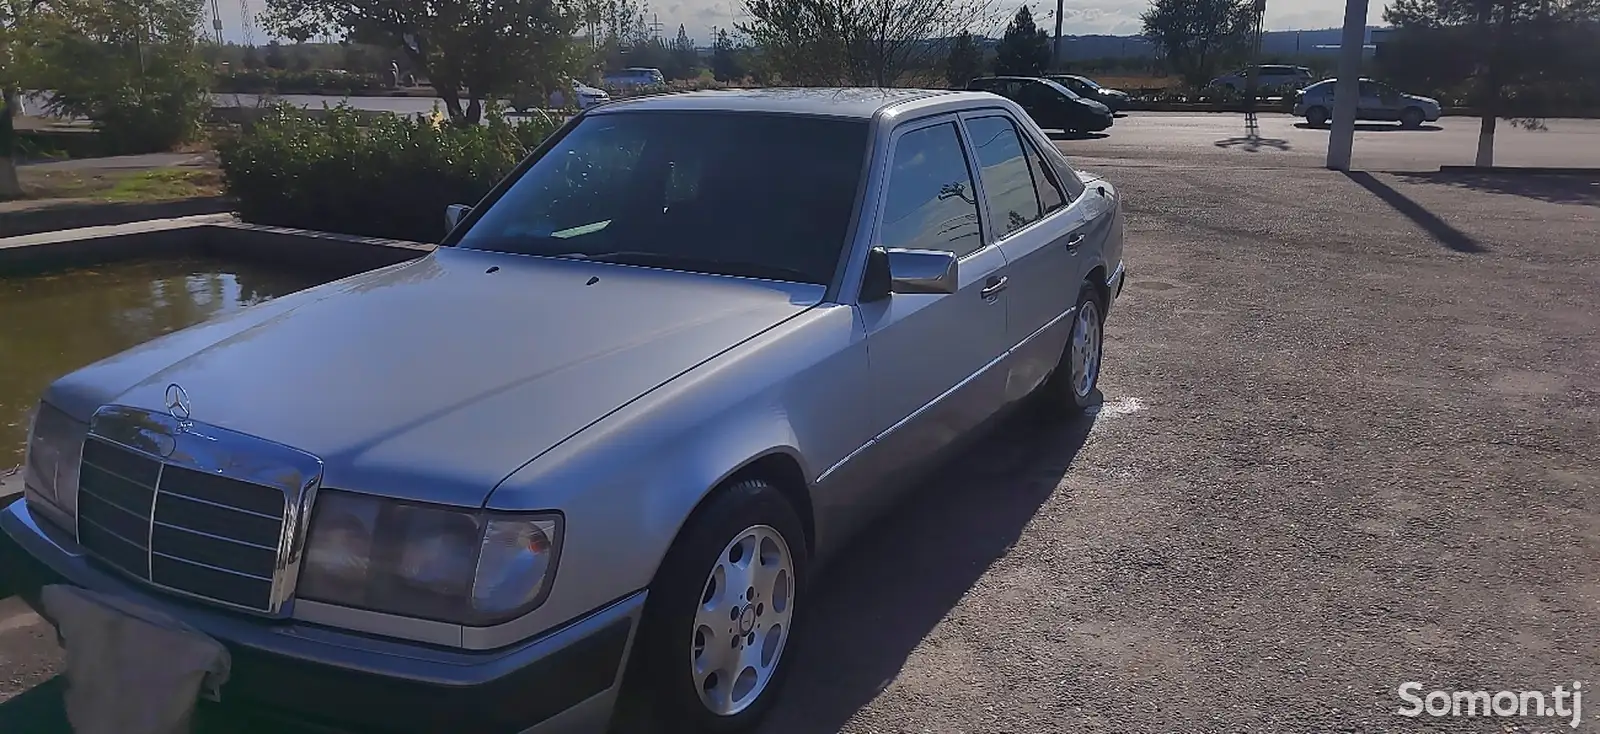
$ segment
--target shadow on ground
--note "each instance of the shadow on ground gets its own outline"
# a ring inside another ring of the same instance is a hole
[[[1065,423],[1026,413],[1013,418],[971,450],[961,455],[934,481],[909,493],[891,516],[877,523],[849,547],[817,585],[809,626],[792,650],[795,655],[789,684],[763,730],[763,734],[795,734],[838,731],[855,712],[870,702],[899,674],[908,656],[996,560],[1007,553],[1044,502],[1050,497],[1083,446],[1095,421],[1091,416]]]
[[[1110,137],[1109,133],[1099,132],[1076,132],[1057,130],[1047,130],[1046,133],[1051,140],[1058,141],[1094,140],[1105,139]]]
[[[1262,137],[1258,135],[1247,135],[1223,139],[1214,142],[1215,147],[1228,148],[1234,148],[1248,152],[1258,152],[1265,150],[1287,151],[1292,147],[1288,140],[1283,139]]]
[[[868,527],[821,575],[811,594],[813,602],[785,653],[792,668],[784,691],[760,730],[761,734],[807,734],[837,731],[897,677],[909,656],[994,562],[1008,552],[1076,458],[1096,420],[1091,416],[1063,422],[1028,410],[1009,419],[922,484],[907,492],[889,515]],[[630,701],[612,728],[612,734],[673,734],[669,723],[649,714],[639,701]]]
[[[1251,111],[1245,113],[1245,135],[1215,141],[1214,146],[1224,148],[1234,148],[1249,152],[1256,152],[1267,150],[1288,151],[1292,146],[1288,141],[1283,139],[1262,137],[1260,133],[1257,112]]]
[[[1420,172],[1395,174],[1410,183],[1421,183],[1441,185],[1487,193],[1516,195],[1551,203],[1575,204],[1600,207],[1600,175],[1515,175],[1463,172]]]
[[[1370,173],[1358,171],[1344,173],[1347,177],[1373,194],[1425,231],[1442,245],[1456,252],[1474,254],[1486,252],[1488,250],[1466,233],[1452,226],[1420,204],[1379,180]]]
[[[1364,132],[1436,132],[1444,130],[1441,126],[1430,124],[1425,124],[1416,128],[1406,128],[1396,123],[1358,123],[1354,127],[1355,131]],[[1297,128],[1307,130],[1316,130],[1327,131],[1329,126],[1314,126],[1306,122],[1298,122],[1293,125]]]

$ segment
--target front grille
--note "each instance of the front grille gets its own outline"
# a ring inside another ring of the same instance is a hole
[[[280,489],[209,474],[174,465],[93,436],[84,445],[78,500],[78,536],[85,549],[100,560],[138,578],[172,590],[258,611],[271,610],[273,583],[285,513],[285,493]]]

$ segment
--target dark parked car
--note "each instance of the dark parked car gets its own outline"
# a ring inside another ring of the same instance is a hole
[[[1045,79],[1058,83],[1081,97],[1100,102],[1115,112],[1126,109],[1129,101],[1129,96],[1125,91],[1104,87],[1092,79],[1078,75],[1046,75]]]
[[[1112,127],[1113,115],[1109,107],[1097,101],[1082,97],[1059,83],[1047,79],[1028,77],[994,76],[972,79],[967,86],[969,90],[990,92],[1012,100],[1022,107],[1041,128],[1080,132],[1096,132]]]

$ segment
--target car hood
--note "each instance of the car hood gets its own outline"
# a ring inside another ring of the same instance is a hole
[[[315,454],[324,461],[324,485],[455,505],[478,506],[507,474],[610,412],[713,356],[794,316],[820,300],[821,287],[613,265],[443,248],[425,258],[310,289],[152,342],[64,377],[47,392],[46,400],[82,420],[105,402],[163,411],[168,384],[179,384],[189,396],[193,420],[287,444]]]

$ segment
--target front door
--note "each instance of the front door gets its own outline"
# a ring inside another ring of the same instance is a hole
[[[965,141],[954,115],[915,122],[891,135],[890,160],[873,241],[882,247],[953,251],[959,258],[959,288],[952,294],[899,293],[859,306],[866,331],[872,390],[872,418],[878,437],[870,463],[880,472],[894,472],[935,456],[1002,406],[1004,399],[1008,304],[1015,292],[1007,280],[1012,277],[1000,248],[987,243]]]

